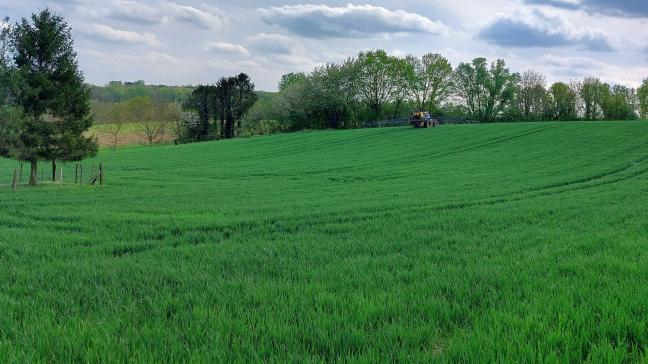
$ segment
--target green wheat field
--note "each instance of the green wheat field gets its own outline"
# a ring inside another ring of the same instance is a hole
[[[186,145],[102,150],[93,163],[104,162],[106,179],[104,186],[74,185],[74,163],[64,165],[64,186],[21,187],[14,194],[7,185],[17,162],[0,160],[0,292],[0,362],[466,362],[646,362],[648,337],[648,122],[575,122],[453,125],[429,129],[392,128],[299,133]]]

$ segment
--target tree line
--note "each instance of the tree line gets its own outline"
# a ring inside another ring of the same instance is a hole
[[[382,50],[369,50],[338,63],[330,63],[316,67],[311,73],[292,73],[284,75],[279,83],[279,92],[256,103],[244,118],[247,133],[258,134],[305,129],[340,128],[354,128],[372,120],[389,119],[407,116],[413,110],[428,111],[435,115],[460,117],[483,122],[506,121],[577,120],[628,120],[648,117],[648,79],[637,89],[605,83],[593,76],[580,81],[558,82],[548,85],[543,74],[531,70],[520,73],[512,72],[501,58],[490,63],[484,58],[476,58],[470,62],[461,63],[455,67],[441,54],[431,53],[418,57],[414,56],[400,57],[390,55]]]

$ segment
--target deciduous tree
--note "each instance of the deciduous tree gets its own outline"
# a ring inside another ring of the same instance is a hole
[[[637,95],[639,107],[639,113],[641,118],[644,119],[648,118],[648,78],[644,79],[642,84],[637,91]]]
[[[515,74],[511,73],[503,60],[499,59],[491,64],[490,69],[485,58],[476,58],[470,63],[461,63],[456,70],[454,77],[457,89],[457,94],[463,101],[468,110],[471,117],[484,121],[494,121],[500,114],[505,107],[514,99],[515,91],[515,86],[519,77]]]
[[[516,98],[518,102],[518,106],[521,111],[523,117],[527,120],[539,120],[542,118],[543,114],[546,89],[545,77],[541,73],[530,70],[528,70],[521,75],[518,86]]]
[[[439,54],[428,53],[419,58],[412,56],[407,57],[408,62],[412,68],[412,75],[410,87],[410,93],[411,99],[417,110],[425,110],[434,112],[438,110],[443,102],[452,94],[454,84],[453,69],[451,64],[446,58]]]
[[[355,69],[357,73],[357,85],[361,98],[367,105],[373,113],[372,117],[376,119],[380,119],[384,105],[392,99],[398,89],[398,84],[395,82],[398,75],[399,69],[398,58],[389,55],[383,50],[370,50],[372,51],[361,52],[356,60]]]
[[[546,119],[565,121],[577,120],[578,116],[577,111],[577,94],[570,85],[562,82],[555,82],[550,88],[547,94],[545,113]]]
[[[593,77],[589,77],[584,79],[580,85],[579,92],[583,104],[584,112],[584,120],[597,120],[603,118],[603,108],[606,96],[609,86],[602,83],[598,78]]]

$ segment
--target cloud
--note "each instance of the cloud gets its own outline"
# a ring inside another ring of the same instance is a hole
[[[247,56],[250,54],[249,50],[244,47],[240,45],[223,42],[210,42],[205,45],[205,49],[213,51],[217,53],[226,54]]]
[[[117,0],[112,3],[113,7],[108,13],[111,18],[122,21],[138,24],[143,24],[150,25],[159,24],[164,22],[168,19],[157,8],[140,3],[136,1],[126,0]]]
[[[321,39],[326,38],[364,38],[386,34],[413,33],[438,35],[447,33],[447,27],[439,21],[433,21],[419,14],[409,13],[402,10],[391,11],[384,8],[370,5],[357,5],[349,4],[343,7],[332,7],[325,5],[290,5],[260,9],[262,19],[268,24],[280,26],[293,33],[304,37]]]
[[[93,23],[86,29],[81,31],[97,39],[104,41],[116,43],[137,44],[145,44],[153,46],[158,44],[155,34],[149,33],[140,33],[133,31],[121,30],[110,27],[110,26]]]
[[[80,49],[79,52],[81,55],[86,56],[103,61],[111,63],[117,61],[126,63],[133,62],[139,65],[146,64],[153,65],[170,66],[177,65],[181,63],[179,59],[169,54],[155,51],[151,51],[139,54],[120,54],[106,53],[91,49]]]
[[[261,52],[277,54],[290,54],[294,52],[295,46],[295,41],[288,37],[278,34],[260,33],[247,38],[250,44],[250,47]]]
[[[577,46],[590,51],[613,51],[614,49],[603,32],[579,28],[570,23],[563,17],[544,13],[538,10],[517,12],[511,15],[498,17],[479,32],[477,37],[490,43],[506,47],[528,48],[537,47],[546,48],[568,46]]]
[[[176,20],[198,27],[206,29],[223,29],[228,23],[228,22],[224,14],[215,8],[201,9],[188,5],[182,5],[172,2],[166,2],[168,7]]]
[[[545,5],[567,9],[576,10],[582,10],[587,12],[620,17],[633,17],[635,18],[648,17],[648,1],[642,0],[524,0],[528,4]]]
[[[145,54],[145,58],[151,63],[158,64],[169,64],[176,65],[181,63],[179,59],[169,54],[155,51],[151,51]]]

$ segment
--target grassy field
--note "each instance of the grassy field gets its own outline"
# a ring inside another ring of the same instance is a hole
[[[16,193],[0,189],[0,362],[153,362],[310,361],[419,362],[627,362],[648,361],[648,122],[576,122],[572,123],[528,123],[450,126],[421,130],[402,128],[300,133],[201,144],[102,151],[98,159],[106,164],[106,185],[23,188]],[[3,176],[15,167],[15,162],[0,161]]]

